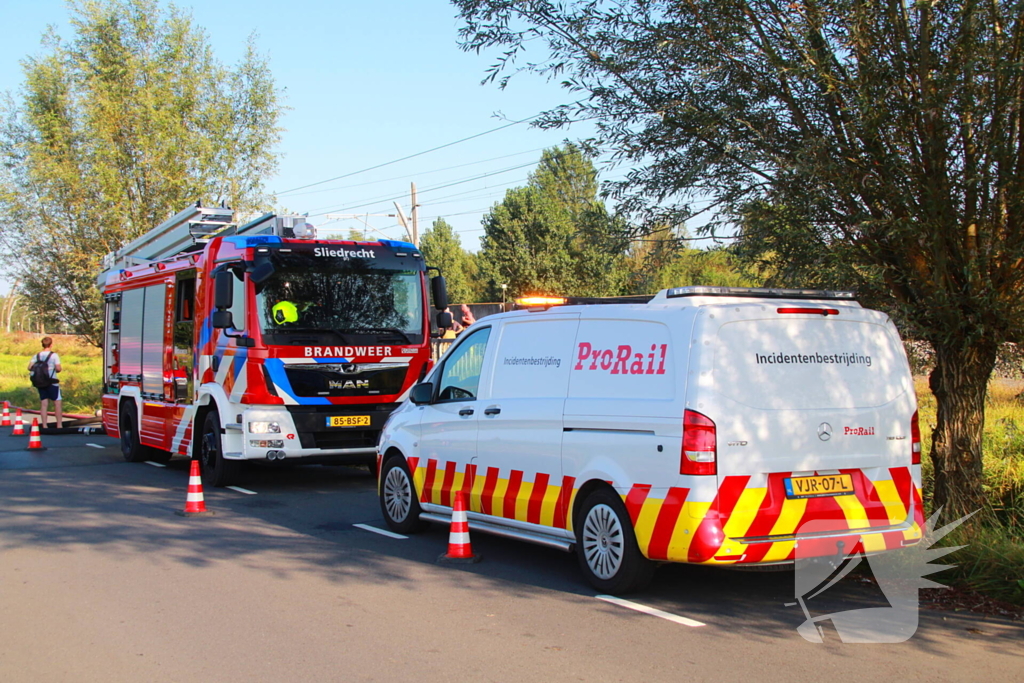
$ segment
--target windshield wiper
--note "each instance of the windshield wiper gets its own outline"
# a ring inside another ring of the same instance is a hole
[[[325,334],[329,334],[341,339],[344,342],[349,342],[348,337],[341,331],[329,328],[301,327],[290,327],[277,329],[270,331],[264,331],[264,335],[268,333],[276,335],[291,335],[294,333],[301,333],[305,335],[312,333],[320,335]],[[295,339],[304,341],[305,337]]]
[[[407,344],[412,343],[411,339],[407,333],[397,328],[383,327],[375,327],[373,328],[346,328],[341,332],[364,334],[370,334],[393,335],[402,339]]]

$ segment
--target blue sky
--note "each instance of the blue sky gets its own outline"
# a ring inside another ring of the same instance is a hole
[[[572,99],[571,94],[534,76],[515,77],[506,90],[479,84],[493,55],[478,56],[458,49],[455,7],[442,0],[378,0],[374,2],[271,2],[267,0],[209,0],[203,3],[179,2],[207,32],[219,61],[232,65],[241,57],[247,36],[255,32],[260,50],[269,55],[271,68],[290,108],[284,117],[279,172],[266,186],[276,193],[368,168],[533,116],[544,109]],[[326,213],[395,213],[391,199],[399,199],[408,216],[410,182],[416,182],[419,192],[421,232],[437,216],[444,216],[459,233],[466,249],[478,249],[481,217],[511,187],[522,185],[543,149],[588,133],[584,127],[567,131],[542,131],[520,124],[436,152],[298,192],[279,194],[280,206],[296,213],[309,213],[314,224],[327,224]],[[16,92],[24,79],[19,61],[41,51],[40,40],[48,25],[55,25],[62,36],[70,39],[69,13],[62,0],[9,1],[3,12],[5,40],[0,42],[0,91]],[[404,235],[395,218],[370,217],[369,223],[393,239]],[[345,230],[362,225],[356,220],[331,223]],[[617,177],[622,173],[613,171],[601,177]]]

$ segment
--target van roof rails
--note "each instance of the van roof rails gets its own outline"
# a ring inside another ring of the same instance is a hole
[[[698,296],[741,297],[797,299],[815,299],[848,300],[852,301],[856,299],[856,292],[849,291],[802,289],[762,288],[728,287],[698,286],[687,286],[664,290],[666,298],[674,298]]]

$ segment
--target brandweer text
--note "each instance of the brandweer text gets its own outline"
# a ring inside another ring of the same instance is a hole
[[[353,347],[354,346],[337,346],[333,347],[304,347],[304,355],[307,357],[328,357],[332,358],[354,356],[382,356],[386,355],[390,352],[389,347],[383,346]]]

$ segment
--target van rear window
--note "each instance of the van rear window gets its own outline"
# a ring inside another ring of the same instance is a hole
[[[714,387],[717,392],[739,403],[761,409],[867,408],[885,405],[911,389],[909,371],[902,347],[889,328],[875,323],[827,318],[812,319],[748,320],[726,323],[719,328],[714,360]]]

